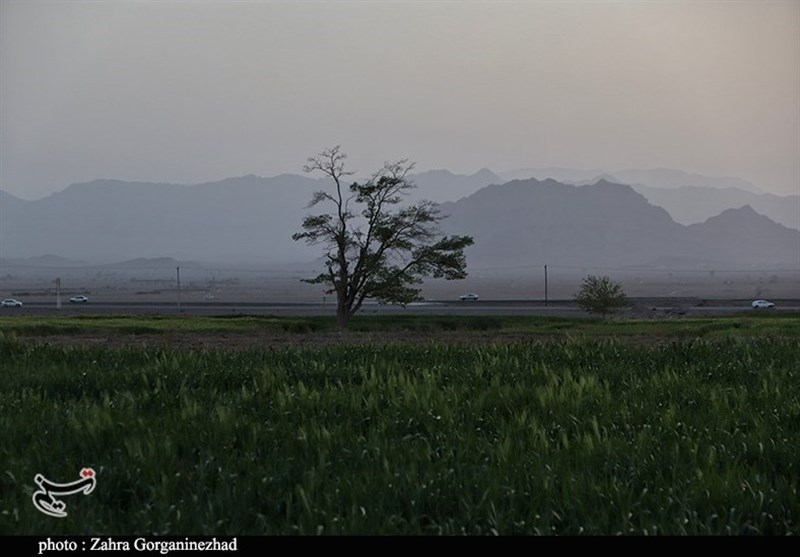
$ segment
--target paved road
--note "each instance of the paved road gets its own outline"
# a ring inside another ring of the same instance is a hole
[[[52,302],[25,302],[23,308],[0,308],[0,316],[25,315],[107,315],[111,314],[164,315],[233,315],[237,314],[286,316],[335,315],[335,305],[318,303],[265,303],[219,302],[183,303],[179,309],[175,303],[139,302],[94,302],[83,305],[64,303],[59,311]],[[448,301],[416,303],[405,307],[389,305],[365,304],[361,310],[360,314],[410,315],[528,315],[574,317],[586,315],[571,301],[552,301],[546,307],[542,301],[506,300],[500,301],[455,302]],[[745,312],[800,312],[800,300],[786,300],[769,310],[752,310],[748,301],[724,300],[712,301],[713,305],[698,305],[698,300],[674,301],[663,299],[634,300],[634,309],[630,313],[641,316],[698,316],[727,315]]]

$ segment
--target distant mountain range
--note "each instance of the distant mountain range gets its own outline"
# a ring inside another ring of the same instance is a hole
[[[653,169],[649,170],[631,169],[609,172],[600,169],[531,168],[499,173],[503,181],[533,178],[544,180],[550,178],[569,185],[590,185],[600,180],[629,185],[653,204],[665,209],[676,222],[687,225],[701,222],[728,209],[742,207],[747,205],[776,222],[791,228],[800,229],[800,195],[780,196],[763,192],[754,184],[735,177],[724,178],[703,176],[670,169]]]
[[[297,175],[283,175],[267,178],[249,175],[210,183],[189,185],[101,180],[71,185],[64,190],[36,201],[25,201],[0,190],[0,256],[6,259],[53,254],[72,259],[83,259],[95,262],[114,262],[129,258],[170,256],[181,259],[211,260],[224,262],[265,261],[288,263],[315,257],[319,251],[291,240],[292,233],[298,230],[313,192],[325,188],[325,181]],[[436,201],[455,199],[471,194],[489,183],[502,181],[486,169],[468,177],[440,170],[421,173],[413,176],[416,185],[408,201],[424,198]]]
[[[485,168],[472,175],[462,175],[454,174],[446,170],[433,170],[411,176],[418,189],[412,195],[418,199],[423,198],[438,203],[458,200],[474,193],[485,186],[505,182],[501,177]]]
[[[601,180],[590,186],[568,186],[551,179],[540,181],[531,179],[487,187],[460,202],[443,204],[442,211],[450,215],[446,227],[453,233],[474,235],[475,245],[466,253],[473,266],[500,268],[504,266],[546,264],[577,267],[587,266],[634,266],[661,267],[664,261],[690,268],[781,267],[800,268],[800,232],[780,225],[757,213],[750,207],[729,210],[700,224],[685,226],[675,222],[664,209],[650,204],[646,198],[628,186]]]
[[[467,252],[471,268],[486,266],[498,268],[547,263],[554,265],[644,265],[658,267],[666,261],[702,268],[710,266],[800,267],[800,233],[765,217],[778,213],[784,224],[793,224],[791,206],[800,207],[796,198],[696,186],[668,190],[660,187],[622,185],[605,178],[584,186],[567,185],[552,179],[513,180],[504,184],[504,178],[485,169],[468,176],[437,169],[412,176],[418,187],[412,197],[440,201],[443,213],[452,215],[444,222],[446,231],[474,235],[476,244]],[[25,201],[0,191],[0,257],[7,261],[50,254],[97,264],[144,258],[171,258],[168,262],[191,260],[225,263],[254,262],[280,264],[313,261],[321,250],[291,240],[292,233],[298,231],[312,193],[326,187],[326,182],[297,174],[264,178],[251,175],[198,185],[155,184],[102,180],[72,185],[58,193],[36,201]],[[676,213],[680,194],[694,200],[689,212],[682,213],[682,225],[663,207],[656,206],[650,198],[659,198]],[[64,264],[53,258],[50,267]]]
[[[248,176],[192,186],[99,180],[70,186],[62,191],[37,201],[21,201],[6,194],[2,197],[0,256],[10,258],[44,254],[56,254],[67,258],[106,263],[141,257],[172,257],[186,259],[226,261],[308,259],[314,255],[290,240],[291,232],[300,226],[306,205],[312,193],[322,185],[315,180],[300,176],[284,175],[271,178]]]
[[[721,189],[733,188],[754,193],[763,193],[758,187],[748,181],[733,177],[710,177],[672,169],[625,169],[611,172],[600,169],[576,169],[552,167],[546,168],[533,168],[521,169],[499,173],[504,181],[533,178],[541,180],[549,178],[565,183],[576,185],[585,185],[603,179],[611,182],[635,186],[642,185],[651,187],[675,189],[688,186]]]
[[[687,225],[705,221],[710,216],[718,214],[728,209],[749,206],[774,221],[790,228],[800,229],[800,195],[788,196],[779,196],[766,193],[758,194],[734,188],[713,188],[693,186],[686,186],[678,188],[660,188],[638,185],[632,185],[634,189],[646,197],[651,203],[667,210],[675,221]]]

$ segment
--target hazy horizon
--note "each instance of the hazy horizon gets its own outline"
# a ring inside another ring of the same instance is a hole
[[[631,168],[668,168],[715,177],[737,177],[775,195],[800,195],[800,3],[792,1],[691,2],[425,2],[66,2],[1,0],[0,11],[0,188],[23,199],[38,199],[75,183],[101,179],[192,184],[245,175],[301,174],[306,158],[329,146],[341,143],[352,169],[368,174],[386,160],[409,158],[417,163],[416,172],[442,168],[465,175],[487,168],[497,173],[522,168],[601,168],[610,172]]]
[[[649,187],[658,190],[661,186],[648,184],[641,180],[633,181],[615,177],[614,173],[671,171],[682,172],[690,177],[724,181],[730,180],[733,185],[724,187],[738,187],[739,176],[710,176],[685,172],[680,169],[621,169],[615,170],[580,168],[548,167],[536,168],[516,168],[499,170],[483,167],[473,172],[461,173],[444,168],[419,169],[415,167],[410,175],[409,181],[416,186],[414,177],[430,173],[444,172],[454,176],[467,178],[488,171],[497,176],[501,184],[516,180],[529,180],[542,181],[551,179],[564,185],[583,185],[613,178],[615,183],[632,185],[634,191],[639,186]],[[121,182],[133,184],[141,184],[173,186],[197,186],[221,183],[231,179],[235,180],[253,176],[257,178],[270,180],[289,175],[306,177],[316,180],[326,180],[324,176],[308,174],[301,170],[294,172],[288,172],[269,175],[259,175],[251,173],[244,173],[222,177],[216,180],[202,180],[190,182],[175,182],[140,180],[136,179],[126,180],[108,176],[98,177],[79,182],[72,182],[35,197],[13,192],[0,187],[0,190],[24,201],[38,201],[61,192],[74,185],[102,182]],[[438,203],[455,201],[459,198],[474,193],[471,189],[465,188],[463,193],[438,200],[432,199]],[[772,192],[749,189],[746,182],[736,189],[745,192],[757,194],[768,194]],[[566,179],[557,175],[561,173],[573,174],[587,178]],[[355,180],[367,179],[367,174],[354,176]],[[700,188],[716,189],[721,186],[705,185]],[[680,187],[694,188],[690,183]],[[451,188],[442,192],[451,194]],[[548,170],[553,171],[552,175],[548,174]],[[424,197],[429,200],[430,195]]]

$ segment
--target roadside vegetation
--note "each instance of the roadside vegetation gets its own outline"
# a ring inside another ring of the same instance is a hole
[[[625,293],[622,283],[614,281],[607,276],[588,275],[583,281],[579,291],[575,297],[578,306],[585,311],[594,314],[599,314],[603,317],[610,313],[624,309],[631,305]]]
[[[738,316],[711,318],[658,319],[616,319],[507,316],[435,316],[413,315],[376,316],[362,315],[352,320],[349,331],[341,334],[403,332],[437,333],[431,340],[447,341],[449,333],[476,331],[490,332],[500,341],[504,334],[553,337],[576,338],[618,337],[623,338],[643,337],[656,339],[754,337],[765,335],[800,338],[800,316],[789,314],[762,314],[744,313]],[[0,334],[21,336],[42,336],[87,333],[130,335],[186,333],[207,334],[244,334],[264,332],[307,334],[312,333],[338,333],[334,317],[287,317],[234,315],[221,317],[101,316],[47,317],[0,317]]]
[[[55,347],[16,340],[16,335],[66,326],[130,332],[136,327],[166,330],[180,325],[195,331],[246,330],[263,326],[281,328],[282,319],[63,319],[0,320],[0,437],[0,534],[305,534],[797,534],[800,521],[800,340],[797,318],[770,316],[648,322],[498,318],[496,332],[523,331],[562,335],[547,342],[528,341],[464,346],[451,344],[442,318],[363,318],[352,322],[375,328],[412,326],[446,331],[427,344],[405,344],[197,350],[150,348]],[[74,481],[83,466],[97,471],[97,486],[91,494],[64,496],[69,516],[58,520],[41,514],[31,503],[36,473],[56,482]],[[628,335],[662,335],[663,344],[623,342]]]

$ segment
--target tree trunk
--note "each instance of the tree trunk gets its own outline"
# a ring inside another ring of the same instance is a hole
[[[350,313],[344,301],[338,301],[337,306],[336,325],[337,329],[342,330],[346,329],[349,323]]]

